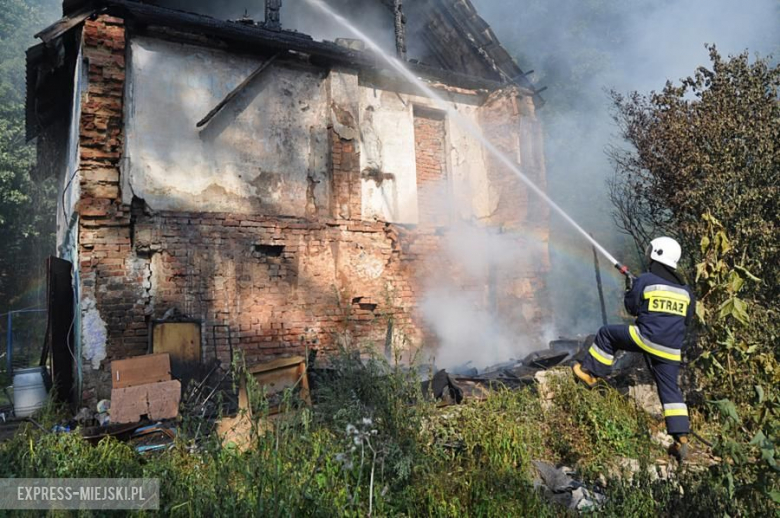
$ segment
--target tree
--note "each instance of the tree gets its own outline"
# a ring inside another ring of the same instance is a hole
[[[641,249],[652,236],[664,233],[677,237],[692,256],[689,267],[700,260],[699,243],[707,228],[702,215],[709,211],[721,222],[734,248],[740,251],[756,276],[764,279],[754,293],[764,304],[775,300],[780,293],[780,229],[777,222],[780,205],[780,105],[778,98],[780,83],[780,66],[771,67],[767,59],[758,59],[751,63],[747,52],[724,60],[713,45],[709,49],[713,70],[701,67],[678,86],[668,82],[661,92],[648,95],[612,93],[616,110],[615,119],[629,148],[612,148],[610,154],[617,171],[611,185],[611,197],[616,209],[614,214],[619,227],[634,238]]]
[[[32,302],[14,300],[18,295],[25,292],[28,285],[39,279],[42,274],[43,258],[54,251],[54,218],[56,203],[56,190],[52,179],[37,183],[32,180],[30,172],[35,160],[35,148],[26,143],[24,119],[25,85],[25,49],[34,42],[31,35],[57,17],[57,3],[52,0],[7,0],[0,11],[0,244],[0,308]]]

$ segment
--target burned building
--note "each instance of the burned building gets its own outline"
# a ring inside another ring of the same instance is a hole
[[[484,149],[476,137],[356,40],[320,41],[286,28],[276,1],[270,22],[228,21],[129,0],[65,1],[64,18],[38,35],[42,42],[28,51],[27,135],[38,140],[39,174],[56,176],[60,190],[57,241],[59,258],[71,262],[74,310],[66,341],[75,358],[77,397],[89,401],[109,396],[111,361],[156,351],[167,323],[187,325],[176,333],[175,353],[192,362],[228,355],[229,346],[242,351],[248,363],[314,350],[323,358],[341,344],[372,345],[379,350],[437,345],[438,336],[417,310],[428,286],[444,278],[475,294],[484,306],[524,333],[541,325],[545,313],[548,215],[522,182]],[[545,182],[542,135],[536,111],[543,100],[467,0],[434,0],[408,3],[376,0],[387,14],[387,30],[396,36],[399,56],[410,48],[408,67],[446,100],[449,108],[475,125],[542,188]],[[470,273],[444,250],[447,237],[464,222],[514,241],[519,249],[529,246],[529,235],[542,250],[528,262]]]

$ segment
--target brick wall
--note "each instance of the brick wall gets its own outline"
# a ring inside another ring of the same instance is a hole
[[[389,322],[393,321],[393,347],[436,343],[430,329],[424,326],[415,311],[424,293],[424,286],[443,274],[452,285],[453,272],[441,247],[447,231],[411,229],[383,223],[328,219],[319,221],[219,213],[189,213],[177,212],[148,214],[139,199],[132,208],[130,245],[110,246],[111,252],[96,259],[93,247],[92,264],[82,264],[82,272],[90,272],[88,295],[94,295],[108,331],[107,355],[100,370],[88,372],[89,386],[87,395],[91,400],[109,397],[109,361],[147,353],[149,323],[173,309],[179,315],[202,322],[204,357],[218,356],[227,362],[225,327],[229,328],[234,347],[243,351],[249,365],[283,355],[303,354],[308,348],[325,357],[341,344],[384,350]],[[472,280],[464,289],[484,289],[485,281]],[[106,227],[95,234],[112,235]]]
[[[446,200],[449,194],[447,179],[445,152],[445,127],[443,114],[421,111],[415,111],[414,118],[416,171],[418,191],[418,212],[420,224],[444,225],[448,222],[447,205]]]
[[[520,145],[519,128],[520,120],[517,95],[511,88],[493,93],[480,109],[480,125],[486,138],[508,157],[513,158],[519,167],[523,168],[522,158],[519,153]],[[494,156],[486,154],[486,160],[488,164],[488,177],[495,202],[496,209],[491,218],[491,223],[512,227],[519,227],[527,220],[529,198],[527,189],[519,178]]]
[[[331,170],[332,186],[331,213],[332,217],[344,219],[360,219],[362,208],[360,169],[360,153],[354,141],[340,137],[332,127],[329,130],[329,139],[331,151]]]
[[[123,151],[123,115],[125,32],[121,19],[102,16],[85,22],[83,51],[89,67],[89,85],[81,100],[80,142],[79,263],[82,312],[82,346],[85,351],[83,396],[85,405],[110,396],[110,361],[147,353],[150,323],[172,309],[181,315],[201,322],[205,358],[217,353],[226,360],[226,327],[217,327],[217,344],[213,340],[215,326],[228,326],[235,346],[244,351],[250,363],[314,349],[325,355],[341,343],[384,348],[389,321],[393,323],[394,345],[435,345],[435,339],[416,314],[426,283],[436,283],[439,275],[477,294],[487,303],[490,289],[488,275],[493,275],[497,310],[522,313],[523,323],[540,316],[535,291],[541,289],[536,271],[486,272],[484,278],[463,275],[442,251],[449,229],[427,225],[408,227],[359,220],[361,213],[360,155],[355,143],[330,131],[332,197],[329,217],[287,218],[220,213],[150,212],[140,198],[128,206],[121,202],[120,163]],[[440,118],[420,116],[415,119],[418,171],[422,187],[445,179],[444,122]],[[434,206],[422,198],[420,206],[424,218],[435,216],[425,208]],[[104,352],[92,348],[103,337]],[[500,109],[490,116],[499,121]]]
[[[492,225],[499,227],[508,238],[516,240],[518,249],[528,250],[527,263],[520,268],[513,266],[494,273],[503,280],[498,285],[496,309],[502,320],[507,322],[521,333],[528,335],[541,335],[543,322],[550,319],[551,311],[548,307],[546,276],[550,266],[547,245],[549,241],[549,208],[537,196],[530,194],[528,187],[497,158],[487,155],[488,177],[491,187],[491,193],[496,209],[488,220]],[[520,96],[514,88],[509,88],[493,93],[480,109],[479,121],[485,136],[501,151],[514,162],[527,177],[542,189],[546,188],[541,128],[537,120],[532,98]]]
[[[80,218],[79,241],[79,270],[82,309],[97,306],[108,328],[112,348],[117,351],[141,350],[146,340],[143,324],[144,320],[143,306],[138,304],[134,293],[142,281],[141,275],[128,268],[131,256],[130,217],[129,207],[121,205],[120,180],[120,162],[123,151],[123,102],[125,78],[125,30],[123,20],[107,16],[100,16],[94,20],[86,20],[83,31],[83,54],[88,70],[88,85],[81,99],[79,154],[79,181],[81,196],[77,209]],[[88,401],[94,400],[97,386],[107,383],[110,388],[110,374],[107,370],[93,371],[89,366],[89,360],[85,360],[83,398]],[[100,329],[89,327],[86,333],[82,328],[82,344],[92,345],[90,339],[101,333]]]
[[[306,348],[327,352],[346,342],[363,345],[384,343],[389,317],[399,329],[412,325],[411,316],[415,293],[405,270],[393,229],[381,223],[323,222],[227,214],[165,213],[149,217],[138,211],[135,223],[135,252],[141,255],[151,254],[150,285],[151,313],[158,316],[173,308],[206,324],[206,348],[213,355],[212,325],[227,325],[251,364],[285,354],[302,354]]]

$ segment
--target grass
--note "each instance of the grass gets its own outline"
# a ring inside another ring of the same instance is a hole
[[[127,445],[108,438],[91,447],[76,434],[47,434],[28,426],[12,440],[0,446],[0,477],[153,477],[161,479],[161,511],[171,516],[369,516],[565,516],[569,511],[550,505],[534,487],[533,459],[575,466],[579,477],[592,485],[606,473],[614,473],[620,457],[630,457],[647,466],[664,453],[649,440],[648,418],[630,402],[613,391],[588,391],[575,384],[566,373],[552,381],[553,398],[545,403],[534,388],[495,391],[485,402],[470,401],[458,406],[440,408],[423,396],[414,375],[378,360],[365,364],[349,354],[337,361],[341,375],[318,394],[322,400],[314,409],[303,408],[274,423],[272,430],[259,434],[252,450],[244,453],[222,446],[213,438],[195,445],[185,426],[173,449],[152,457],[140,457]],[[599,515],[626,516],[681,515],[707,514],[708,473],[680,473],[677,482],[652,481],[642,472],[630,479],[611,478],[607,485],[608,500]]]

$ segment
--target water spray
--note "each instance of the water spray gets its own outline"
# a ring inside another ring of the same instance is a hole
[[[371,38],[338,13],[333,10],[321,0],[305,0],[329,16],[359,39],[366,43],[368,47],[417,88],[436,103],[438,107],[447,113],[453,121],[478,139],[489,152],[510,170],[530,189],[535,193],[552,209],[574,228],[622,274],[628,277],[634,278],[627,266],[623,265],[575,221],[540,188],[532,181],[502,152],[485,137],[479,127],[450,107],[448,102],[409,70],[401,61],[388,54]]]

